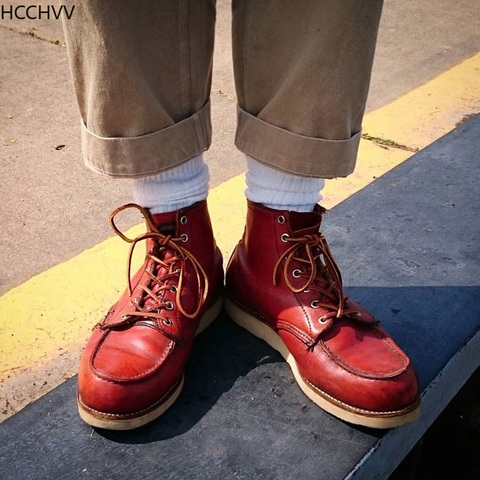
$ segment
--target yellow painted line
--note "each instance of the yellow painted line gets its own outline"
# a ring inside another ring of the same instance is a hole
[[[125,287],[125,266],[127,245],[118,238],[110,238],[73,258],[38,275],[0,297],[0,419],[19,409],[31,400],[42,394],[75,372],[79,353],[90,333],[91,327],[99,320]],[[412,147],[422,148],[449,131],[466,115],[480,111],[480,53],[388,105],[367,115],[364,120],[364,133]],[[330,208],[351,195],[411,156],[411,151],[380,146],[370,141],[361,141],[357,170],[348,178],[328,181],[324,193],[324,206]],[[210,191],[209,205],[218,242],[227,259],[243,230],[245,209],[244,192],[244,176],[240,174]],[[130,235],[138,234],[144,227],[138,226],[132,229]]]

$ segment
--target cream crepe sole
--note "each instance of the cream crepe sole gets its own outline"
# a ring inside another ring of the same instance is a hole
[[[79,415],[86,423],[94,427],[111,430],[131,430],[142,426],[154,420],[163,414],[177,399],[183,387],[184,381],[184,376],[179,383],[154,405],[144,410],[129,415],[113,414],[97,411],[85,405],[79,395],[77,395],[77,402]],[[215,319],[219,314],[222,308],[223,298],[220,296],[218,300],[205,312],[200,321],[195,335],[197,335],[204,331]]]
[[[302,377],[298,369],[297,363],[279,335],[270,327],[257,318],[248,313],[227,297],[225,303],[226,312],[237,324],[247,330],[256,337],[260,338],[281,354],[290,366],[296,381],[304,393],[316,404],[329,413],[347,422],[372,428],[385,429],[396,427],[418,419],[420,412],[420,405],[419,401],[411,406],[401,410],[386,412],[379,412],[364,410],[342,402],[317,388]]]

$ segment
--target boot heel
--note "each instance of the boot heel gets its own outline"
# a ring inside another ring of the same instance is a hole
[[[223,296],[221,295],[210,308],[206,310],[201,319],[197,328],[195,335],[197,336],[210,326],[220,313],[222,309],[223,301]]]

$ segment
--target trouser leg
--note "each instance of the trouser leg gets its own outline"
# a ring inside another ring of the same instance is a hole
[[[209,101],[211,81],[215,18],[215,0],[144,0],[140,1],[84,0],[75,3],[75,10],[71,20],[64,20],[64,27],[75,92],[82,119],[82,144],[86,165],[96,171],[113,176],[128,177],[140,177],[157,173],[170,168],[198,155],[209,147],[211,140],[210,105]],[[64,0],[68,5],[72,0]]]
[[[240,150],[263,163],[284,171],[300,175],[328,178],[348,175],[353,171],[361,133],[361,124],[366,102],[382,4],[382,0],[306,0],[299,2],[288,0],[233,0],[233,42],[235,77],[238,100],[238,118],[236,145]]]

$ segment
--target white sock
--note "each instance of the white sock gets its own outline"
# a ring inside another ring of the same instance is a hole
[[[311,212],[316,204],[322,199],[320,192],[323,188],[325,184],[324,178],[317,178],[305,177],[283,172],[264,165],[251,157],[247,156],[247,162],[248,170],[246,174],[246,178],[247,188],[245,192],[247,198],[251,201],[262,204],[267,207],[280,210],[286,210],[302,212]]]
[[[209,174],[208,167],[203,161],[203,155],[201,154],[178,166],[174,167],[159,174],[133,180],[133,195],[136,203],[144,207],[149,209],[152,214],[169,212],[184,208],[207,198],[209,182]]]

